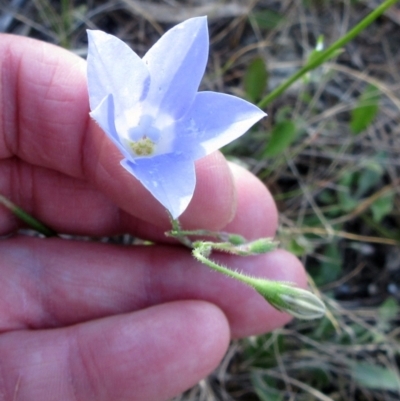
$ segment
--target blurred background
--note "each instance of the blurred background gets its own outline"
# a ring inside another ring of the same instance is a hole
[[[317,400],[400,400],[400,349],[400,227],[399,198],[400,143],[400,6],[394,6],[330,60],[298,81],[266,108],[269,116],[243,137],[223,149],[226,157],[244,166],[258,176],[271,190],[278,204],[281,219],[278,236],[281,246],[296,254],[305,264],[315,291],[321,295],[329,308],[325,319],[309,322],[294,321],[286,327],[266,335],[233,342],[228,353],[218,369],[195,387],[174,400],[312,401]],[[190,17],[208,15],[211,40],[210,58],[201,89],[234,94],[255,103],[299,69],[322,46],[328,47],[382,2],[378,0],[244,0],[240,1],[198,0],[107,0],[0,0],[0,31],[37,38],[66,48],[85,58],[87,51],[86,29],[100,29],[117,36],[130,45],[139,55],[143,55],[168,28]]]

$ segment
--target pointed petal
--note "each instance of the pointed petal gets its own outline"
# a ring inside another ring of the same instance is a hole
[[[113,96],[110,94],[99,104],[97,108],[90,113],[90,115],[99,125],[107,135],[119,149],[125,158],[131,158],[131,156],[122,144],[116,131],[114,120],[115,117],[114,112],[114,105]]]
[[[137,178],[145,187],[171,214],[174,219],[181,215],[188,205],[193,195],[196,180],[195,175],[194,165],[192,161],[182,157],[172,154],[166,154],[155,157],[136,159],[134,163],[129,160],[123,160],[121,163],[123,167]]]
[[[150,75],[143,61],[124,42],[113,36],[100,31],[87,30],[88,34],[89,44],[87,62],[87,69],[90,104],[91,110],[94,110],[107,95],[113,94],[115,103],[116,112],[119,114],[133,107],[141,99],[145,97],[150,84]]]
[[[143,59],[150,73],[152,81],[146,102],[153,108],[147,112],[156,116],[158,110],[169,115],[175,119],[182,117],[189,108],[197,91],[206,67],[209,47],[207,21],[206,17],[199,17],[190,19],[176,26],[163,35],[158,41],[147,53]]]
[[[175,149],[184,153],[195,160],[209,154],[236,139],[243,134],[253,125],[262,118],[266,116],[264,112],[256,106],[242,99],[230,95],[212,92],[199,92],[196,97],[189,112],[179,121],[176,123],[175,130],[177,137],[175,141]]]

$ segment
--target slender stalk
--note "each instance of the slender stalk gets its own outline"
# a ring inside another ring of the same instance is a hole
[[[12,212],[16,216],[21,220],[25,222],[28,226],[44,235],[44,236],[49,237],[56,236],[57,233],[30,215],[25,211],[19,207],[2,195],[0,195],[0,203]]]
[[[189,248],[192,249],[192,242],[186,234],[181,228],[181,227],[180,223],[178,219],[174,219],[171,214],[167,211],[171,223],[172,229],[171,231],[165,233],[166,236],[174,237],[184,245]]]
[[[255,280],[248,276],[239,273],[235,271],[224,267],[216,263],[204,256],[204,248],[199,247],[193,249],[193,256],[199,261],[214,270],[227,276],[238,280],[250,286],[254,287],[254,282]]]
[[[386,0],[353,28],[324,51],[320,52],[320,54],[311,60],[296,73],[294,74],[274,90],[266,96],[258,103],[258,107],[263,108],[269,104],[295,82],[308,72],[316,68],[332,56],[340,49],[355,37],[388,9],[399,0]]]

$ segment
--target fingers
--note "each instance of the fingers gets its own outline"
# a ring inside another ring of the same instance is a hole
[[[65,401],[81,399],[88,401],[126,400],[133,401],[154,401],[166,400],[190,387],[207,375],[216,367],[226,351],[229,341],[229,327],[221,311],[216,307],[208,303],[199,301],[182,301],[153,307],[138,312],[106,318],[68,328],[38,331],[21,331],[5,334],[0,337],[0,364],[2,396],[5,400],[37,401],[57,399]]]
[[[224,313],[230,325],[232,336],[239,337],[270,331],[289,321],[288,316],[275,310],[250,287],[209,270],[206,266],[196,263],[188,250],[179,247],[161,246],[125,247],[54,239],[44,240],[22,237],[16,237],[0,243],[1,267],[0,286],[3,295],[0,299],[0,330],[5,331],[29,328],[57,327],[74,324],[88,320],[134,311],[160,304],[180,300],[205,300],[218,306]],[[229,267],[255,276],[296,283],[303,288],[306,284],[305,274],[299,260],[282,250],[261,256],[242,258],[217,255],[220,262]]]
[[[141,238],[160,242],[165,241],[164,231],[168,229],[168,222],[163,227],[159,221],[154,224],[123,211],[113,202],[90,182],[66,176],[58,172],[34,166],[12,159],[0,161],[0,192],[6,195],[16,203],[58,232],[82,235],[103,236],[129,232]],[[234,221],[223,230],[240,234],[249,239],[274,235],[277,224],[277,211],[271,195],[262,183],[250,173],[239,166],[231,165],[230,171],[225,172],[218,169],[221,155],[217,153],[200,161],[205,167],[198,170],[207,173],[208,169],[217,170],[213,177],[224,183],[224,176],[229,176],[225,181],[226,188],[230,187],[234,192],[236,200],[230,206],[236,205]],[[215,224],[211,220],[217,211],[230,209],[223,206],[224,199],[216,202],[217,195],[210,195],[207,176],[198,180],[195,198],[181,220],[185,228],[200,228],[192,216],[202,215],[203,226],[212,229]],[[19,222],[10,212],[0,206],[0,236],[17,229]],[[126,207],[132,207],[130,198],[126,198],[126,192],[114,188],[119,198],[116,202],[127,203]],[[151,204],[156,209],[157,205],[149,200],[144,206],[149,208],[146,214],[151,214]],[[234,186],[229,184],[232,178]]]
[[[278,212],[272,196],[263,183],[256,177],[240,166],[233,163],[229,163],[234,179],[237,195],[237,210],[233,219],[228,225],[224,227],[225,231],[233,233],[239,233],[249,240],[264,237],[274,237],[278,226]]]
[[[28,164],[15,159],[7,159],[0,162],[0,194],[3,194],[19,206],[58,232],[82,235],[103,236],[129,232],[139,237],[153,240],[164,239],[164,233],[170,226],[165,210],[161,210],[156,200],[146,193],[144,188],[139,187],[135,196],[129,194],[125,188],[118,188],[119,182],[110,178],[110,182],[96,183],[67,176],[56,171]],[[219,168],[226,165],[221,154],[217,153],[200,160],[199,177],[194,199],[185,215],[181,220],[186,227],[207,228],[212,229],[230,219],[236,205],[231,173],[228,167]],[[0,235],[15,231],[21,224],[10,211],[0,206]],[[212,196],[208,196],[209,187],[215,185],[218,180],[225,189]],[[219,210],[222,216],[218,223],[212,220]],[[211,177],[206,177],[208,169],[216,170]],[[232,192],[228,200],[223,198],[227,190]],[[139,197],[139,190],[143,192]],[[104,192],[110,193],[108,197]]]
[[[130,215],[158,226],[165,226],[168,220],[165,211],[142,186],[138,181],[120,166],[121,155],[96,124],[90,120],[84,60],[60,48],[30,39],[1,34],[0,51],[1,90],[0,95],[0,160],[13,159],[4,167],[0,163],[0,192],[15,201],[25,201],[21,205],[49,224],[53,223],[54,216],[47,216],[45,210],[51,208],[56,213],[72,213],[65,205],[73,199],[74,191],[68,201],[64,200],[58,209],[52,200],[58,196],[54,188],[41,186],[44,170],[50,170],[58,173],[52,176],[53,181],[60,180],[60,188],[65,176],[89,183],[89,200],[95,188]],[[188,226],[205,227],[212,229],[222,228],[233,217],[235,210],[235,194],[230,170],[221,155],[215,154],[197,163],[197,186],[193,201],[183,219]],[[43,192],[46,196],[46,203],[41,203]],[[84,208],[83,201],[75,207]],[[95,195],[95,206],[99,198]],[[28,176],[35,179],[29,181]]]

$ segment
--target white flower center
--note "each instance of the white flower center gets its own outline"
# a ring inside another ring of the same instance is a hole
[[[128,133],[129,139],[127,140],[127,144],[135,156],[144,157],[154,155],[156,149],[156,145],[160,138],[161,134],[159,130],[153,126],[154,118],[149,115],[141,115],[139,123],[136,127],[130,129]]]

